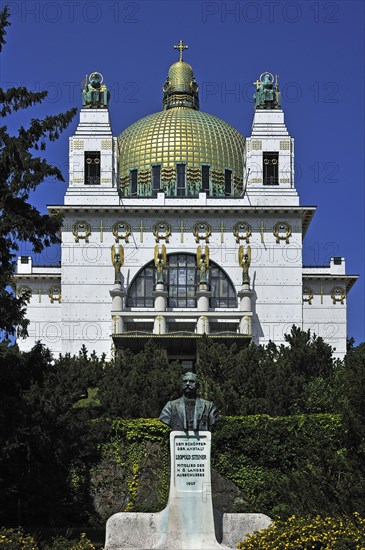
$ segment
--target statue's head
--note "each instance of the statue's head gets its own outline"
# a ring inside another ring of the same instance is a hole
[[[100,86],[101,82],[100,79],[101,81],[99,74],[97,73],[92,73],[90,79],[91,83],[93,87],[97,87]]]
[[[199,387],[199,382],[198,378],[196,374],[192,372],[188,372],[183,375],[182,380],[182,388],[183,394],[187,397],[192,398],[196,397],[197,391]]]

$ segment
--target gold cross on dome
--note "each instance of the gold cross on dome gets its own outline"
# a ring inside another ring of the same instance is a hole
[[[180,50],[179,51],[179,61],[183,61],[183,51],[187,49],[188,49],[188,45],[184,45],[183,40],[180,40],[178,45],[174,45],[174,49]]]

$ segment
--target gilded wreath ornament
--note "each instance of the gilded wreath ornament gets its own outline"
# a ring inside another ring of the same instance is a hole
[[[78,243],[80,239],[84,239],[87,244],[89,241],[89,237],[91,234],[91,227],[89,223],[84,220],[80,221],[77,221],[73,224],[72,228],[72,232],[76,242]]]
[[[240,240],[245,240],[247,245],[250,241],[249,240],[252,234],[252,228],[250,224],[244,221],[245,222],[237,222],[234,226],[233,230],[233,234],[236,239],[236,243],[240,244]]]
[[[61,301],[61,288],[56,286],[51,286],[49,289],[48,293],[50,300],[51,303],[54,303],[56,300],[59,304]]]
[[[124,221],[117,221],[112,227],[112,232],[116,243],[119,243],[119,240],[124,240],[126,244],[127,243],[129,242],[129,237],[131,234],[131,228],[130,224]]]
[[[209,237],[211,236],[212,230],[210,224],[206,222],[198,222],[194,225],[193,229],[193,233],[198,244],[200,242],[200,240],[205,240],[206,243],[209,243]]]
[[[286,244],[289,244],[289,239],[292,235],[292,229],[290,225],[286,222],[280,222],[276,223],[273,229],[273,233],[276,239],[276,241],[277,245],[280,241],[285,240]]]
[[[161,240],[165,240],[166,243],[169,243],[169,236],[170,238],[172,232],[171,225],[167,222],[162,221],[164,222],[156,222],[153,226],[152,231],[153,229],[153,234],[157,243]]]
[[[312,302],[314,295],[313,290],[309,287],[304,287],[303,290],[303,301],[308,303],[310,306],[312,303]]]
[[[331,291],[331,293],[330,294],[334,305],[337,302],[341,302],[339,303],[344,304],[344,302],[346,295],[345,290],[341,287],[334,287]]]
[[[32,295],[32,291],[30,287],[26,285],[21,285],[23,286],[18,287],[16,293],[19,298],[22,297],[24,297],[25,298],[27,302],[29,302]]]

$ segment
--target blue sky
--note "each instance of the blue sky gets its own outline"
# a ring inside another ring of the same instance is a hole
[[[254,89],[252,84],[263,71],[278,73],[288,130],[295,139],[296,161],[296,185],[303,205],[316,205],[318,209],[304,242],[304,263],[311,265],[328,264],[330,256],[345,256],[348,273],[362,276],[348,296],[348,333],[359,342],[364,340],[364,232],[364,3],[360,1],[281,1],[277,0],[251,1],[131,1],[105,0],[101,2],[84,0],[40,1],[6,1],[12,13],[12,26],[8,29],[7,42],[0,61],[2,87],[25,84],[31,90],[47,89],[50,95],[40,107],[17,114],[9,127],[27,123],[29,117],[57,113],[81,104],[80,83],[86,75],[96,70],[102,73],[111,92],[110,111],[115,135],[141,117],[161,109],[162,87],[169,67],[178,57],[172,46],[182,39],[190,46],[184,57],[193,67],[200,89],[201,110],[214,114],[232,124],[246,136],[250,133],[253,112],[252,97]],[[47,204],[62,203],[66,184],[49,180],[41,185],[32,197],[33,202],[44,212]],[[73,133],[77,122],[76,117],[66,132],[47,151],[47,159],[60,167],[67,179],[68,137]],[[37,259],[44,264],[57,260],[57,252],[50,250]],[[30,253],[24,244],[21,253]]]

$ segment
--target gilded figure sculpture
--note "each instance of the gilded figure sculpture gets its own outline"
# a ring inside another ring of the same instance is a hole
[[[158,243],[155,247],[154,252],[154,263],[157,270],[157,284],[164,283],[164,270],[166,266],[167,261],[166,256],[166,246],[163,244],[160,249]]]
[[[239,248],[238,257],[240,267],[242,267],[242,284],[250,284],[249,269],[251,262],[251,249],[250,245],[248,245],[245,253],[244,248],[242,244]]]
[[[203,250],[201,245],[199,245],[197,249],[197,267],[199,268],[200,284],[202,284],[206,285],[207,283],[207,270],[209,266],[209,247],[205,246]]]
[[[111,249],[111,253],[112,265],[114,266],[115,274],[114,283],[120,283],[122,282],[121,275],[121,267],[123,266],[124,262],[124,249],[122,245],[119,245],[117,251],[115,245],[112,245]]]

